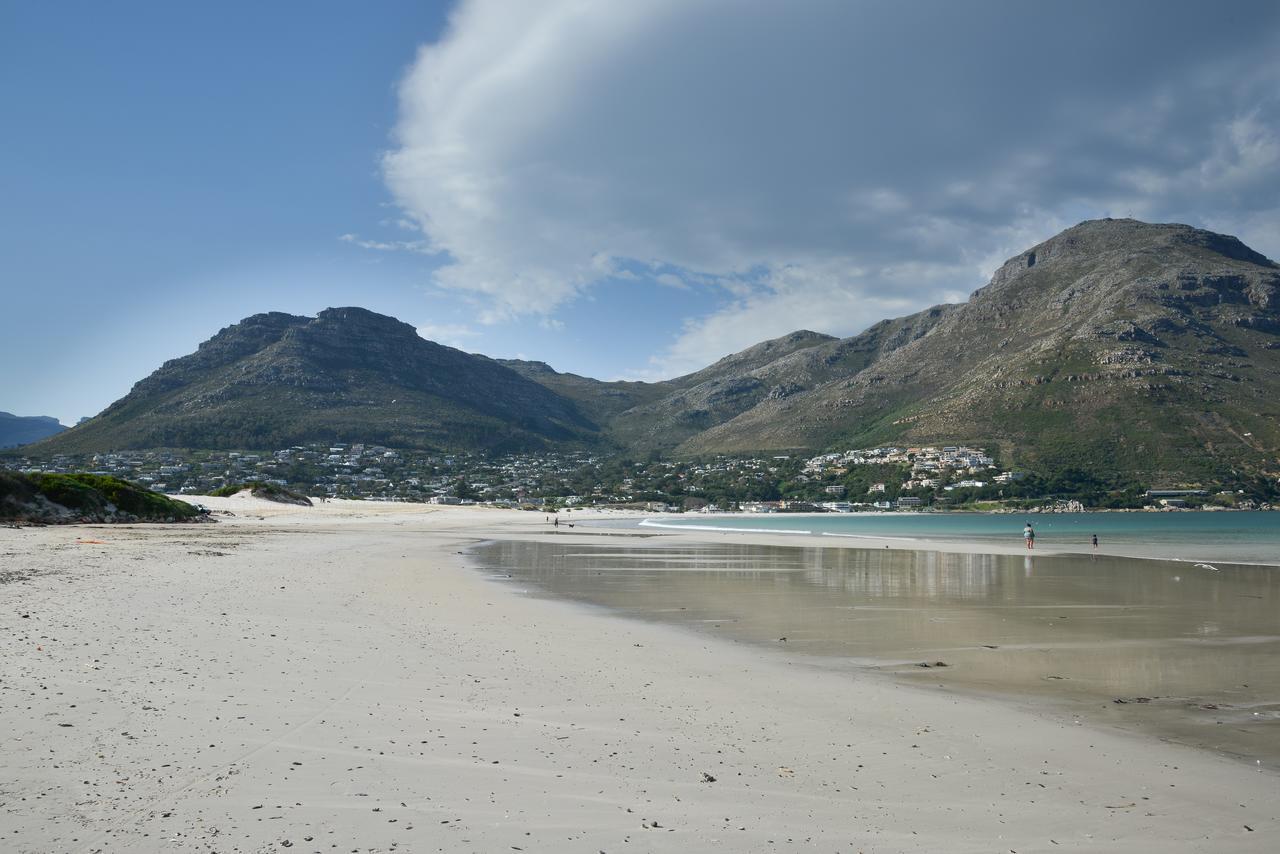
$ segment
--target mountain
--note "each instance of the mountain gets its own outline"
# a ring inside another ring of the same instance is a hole
[[[500,364],[574,402],[584,414],[597,423],[604,423],[633,408],[659,398],[668,393],[668,383],[650,383],[635,381],[602,381],[570,373],[558,372],[542,361],[500,360]]]
[[[985,286],[961,304],[939,305],[906,317],[883,321],[845,340],[803,331],[747,349],[692,375],[630,391],[634,406],[594,412],[612,439],[634,450],[666,450],[678,455],[815,450],[882,444],[974,443],[999,450],[1006,463],[1045,469],[1075,469],[1116,474],[1150,483],[1192,482],[1229,473],[1276,476],[1280,435],[1280,267],[1234,238],[1182,225],[1106,219],[1084,222],[1008,260]],[[576,400],[605,392],[603,384],[577,377]],[[560,376],[548,370],[525,374],[552,387]]]
[[[68,429],[53,417],[45,416],[18,416],[5,412],[0,412],[0,448],[15,447],[33,442]]]
[[[270,448],[310,440],[375,442],[399,447],[491,450],[589,446],[638,453],[802,452],[883,444],[975,444],[999,451],[1002,461],[1019,467],[1116,473],[1148,483],[1188,483],[1224,474],[1276,477],[1280,450],[1280,267],[1234,238],[1182,225],[1107,219],[1082,223],[1008,260],[969,300],[882,322],[843,340],[805,330],[763,342],[694,373],[663,382],[605,382],[552,369],[542,362],[488,359],[422,340],[409,325],[358,308],[328,309],[315,318],[263,313],[223,330],[190,355],[167,363],[98,417],[32,447],[33,453],[151,447]]]
[[[423,340],[409,324],[359,308],[332,308],[314,318],[278,313],[257,314],[219,332],[189,355],[165,363],[98,416],[32,448],[36,453],[67,453],[163,447],[272,449],[308,441],[355,441],[425,449],[534,449],[565,444],[598,443],[599,428],[572,402],[495,361]]]
[[[749,409],[769,394],[786,393],[795,384],[785,384],[780,388],[769,384],[768,374],[755,375],[791,355],[837,339],[809,331],[800,331],[753,346],[692,374],[657,383],[631,382],[604,382],[572,374],[558,373],[542,362],[503,361],[532,380],[570,398],[601,424],[610,424],[610,434],[620,445],[639,450],[668,449],[706,429]]]
[[[794,356],[835,338],[808,331],[798,331],[782,337],[766,341],[724,358],[704,369],[665,383],[662,397],[628,410],[610,423],[612,434],[620,443],[640,449],[671,449],[710,427],[728,420],[753,407],[770,395],[777,396],[793,393],[795,377],[776,378],[776,366]]]
[[[883,324],[855,337],[798,354],[807,360],[846,347],[871,356],[863,368],[829,377],[794,395],[773,397],[686,440],[677,450],[684,453],[857,446],[879,443],[975,442],[1000,448],[1005,459],[1031,465],[1122,471],[1152,482],[1192,480],[1229,469],[1275,472],[1280,438],[1280,267],[1233,238],[1181,225],[1157,225],[1128,220],[1086,221],[1010,259],[965,304],[936,307],[894,322],[899,327],[886,336]]]

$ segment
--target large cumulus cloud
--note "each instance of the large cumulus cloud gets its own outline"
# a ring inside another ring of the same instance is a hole
[[[385,160],[385,178],[400,205],[448,261],[436,272],[437,284],[472,295],[486,320],[550,313],[601,281],[644,277],[725,291],[724,307],[711,316],[688,318],[683,334],[650,368],[667,373],[701,365],[740,346],[801,326],[846,335],[881,317],[965,295],[1004,257],[1080,219],[1105,215],[1188,221],[1235,232],[1265,253],[1280,253],[1280,7],[1273,3],[1024,3],[671,0],[626,2],[468,0],[456,10],[444,38],[423,48],[403,81],[396,144]]]

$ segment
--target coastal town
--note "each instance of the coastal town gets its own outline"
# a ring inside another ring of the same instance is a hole
[[[1271,505],[1231,488],[1162,489],[1136,483],[1119,489],[1000,466],[997,457],[985,448],[962,445],[851,449],[809,457],[789,454],[641,460],[588,451],[513,454],[495,457],[468,453],[428,453],[369,444],[336,442],[290,446],[273,452],[157,450],[35,458],[16,456],[0,459],[0,466],[26,472],[68,473],[82,471],[118,477],[168,495],[204,495],[242,484],[271,483],[317,499],[337,498],[446,504],[484,504],[512,508],[628,507],[656,512],[880,512],[960,509],[1070,512],[1101,508],[1179,509],[1184,507],[1264,509]]]

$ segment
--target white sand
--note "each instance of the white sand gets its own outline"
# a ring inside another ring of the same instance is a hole
[[[610,537],[581,527],[551,535],[541,514],[347,502],[298,509],[237,497],[205,502],[238,513],[216,525],[0,529],[0,627],[6,650],[0,670],[0,852],[601,851],[1267,851],[1280,850],[1280,784],[1275,775],[1191,749],[1079,725],[1069,718],[892,682],[872,674],[836,675],[803,661],[567,604],[526,597],[465,567],[457,552],[479,537]]]

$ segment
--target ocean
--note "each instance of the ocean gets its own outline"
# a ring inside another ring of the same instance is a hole
[[[1252,511],[1178,511],[1174,512],[1093,512],[1052,514],[964,513],[766,514],[692,515],[645,519],[639,525],[653,527],[832,536],[902,538],[954,542],[1021,544],[1023,525],[1029,521],[1035,529],[1037,547],[1089,549],[1091,537],[1096,534],[1102,548],[1118,547],[1187,560],[1214,560],[1245,563],[1280,563],[1280,512]]]

